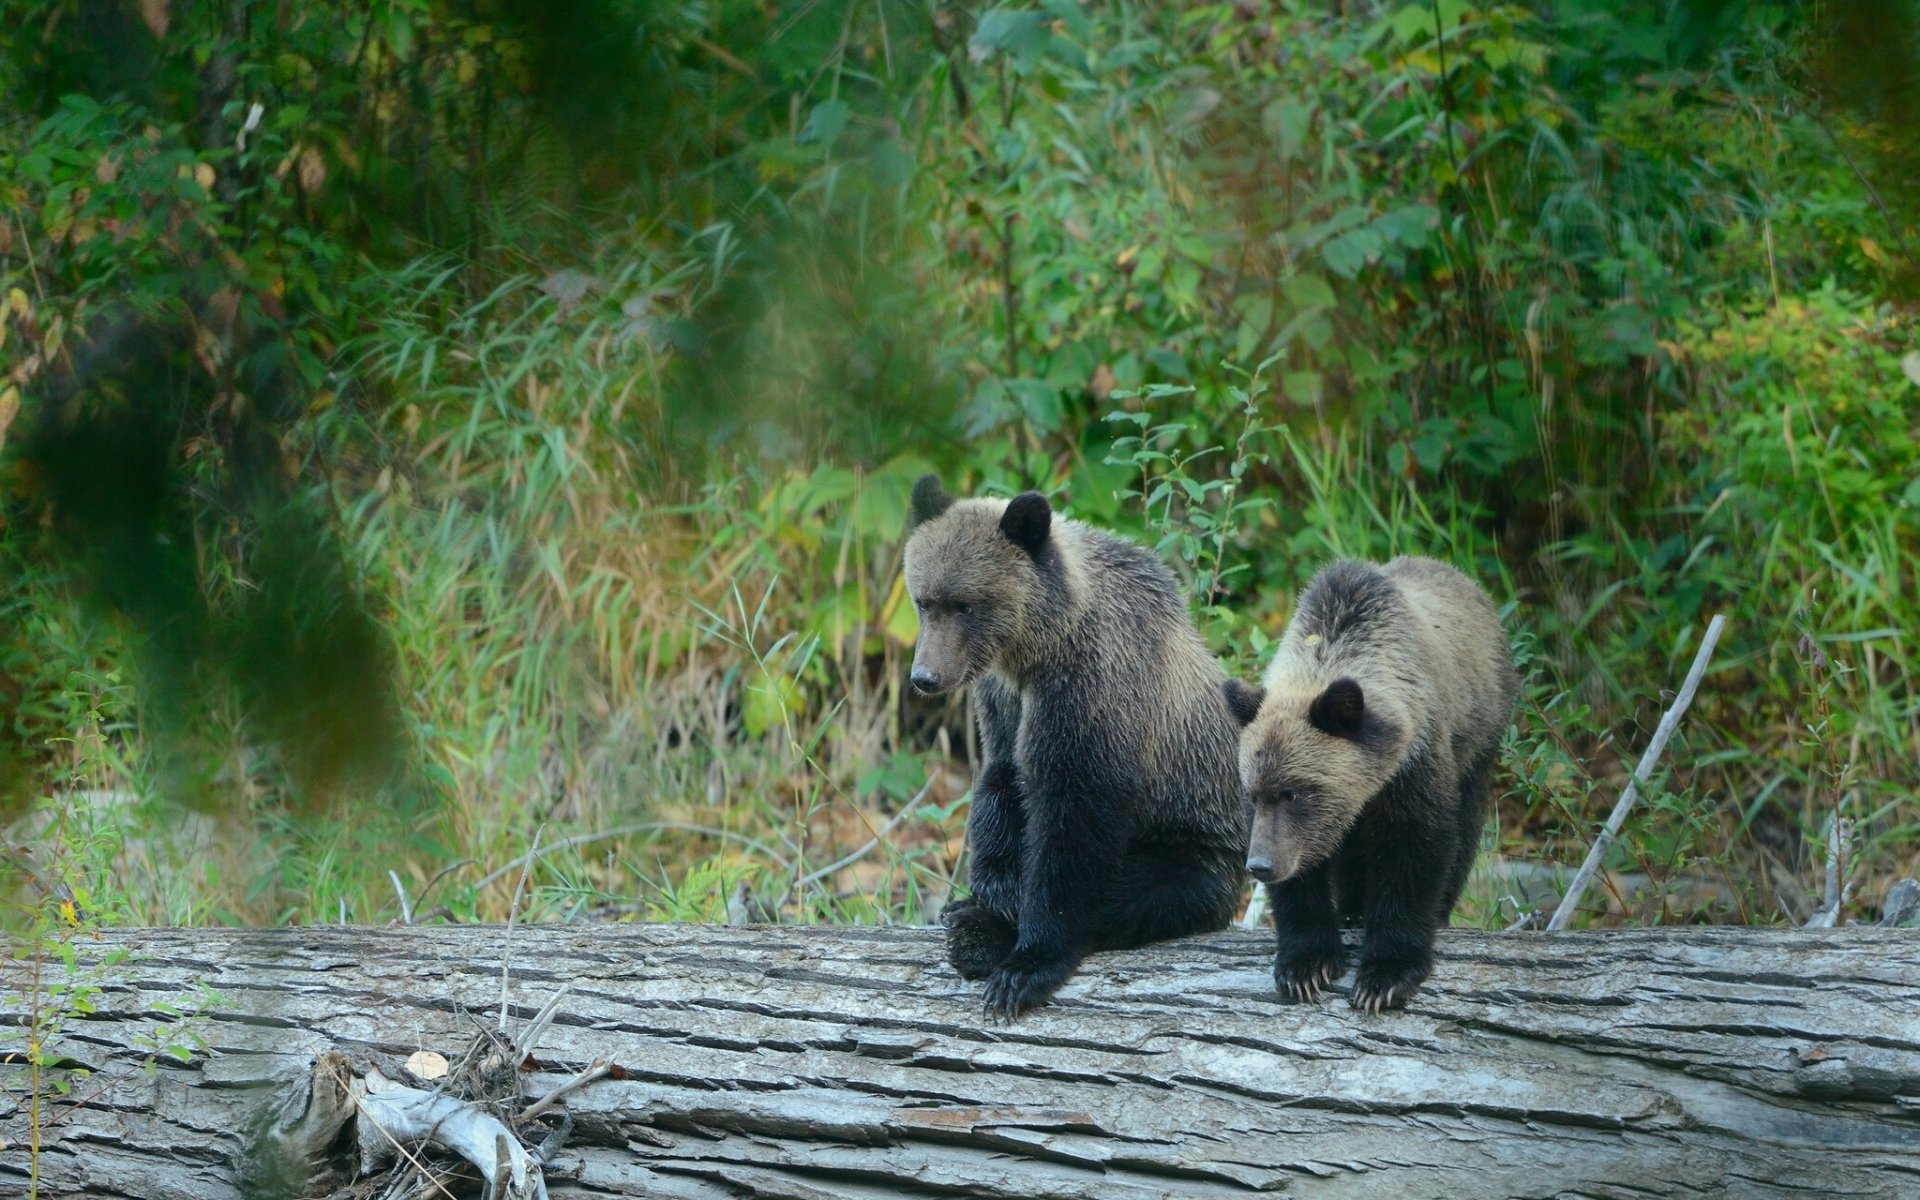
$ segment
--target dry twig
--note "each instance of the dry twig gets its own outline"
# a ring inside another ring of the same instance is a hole
[[[523,870],[511,901],[503,936],[500,998],[498,1028],[504,1033],[507,1027],[507,1015],[509,999],[510,947],[514,924],[533,864],[538,855],[540,840],[545,828],[544,822],[536,831],[529,853],[525,856]]]
[[[544,1096],[520,1113],[517,1120],[523,1124],[545,1113],[568,1094],[610,1073],[613,1065],[605,1060],[596,1060],[586,1068],[556,1086]]]
[[[1643,786],[1650,777],[1667,743],[1691,703],[1725,624],[1724,615],[1715,615],[1710,622],[1690,670],[1675,700],[1660,722],[1633,775],[1556,910],[1545,926],[1548,931],[1563,929],[1574,913]]]
[[[1849,878],[1853,824],[1851,819],[1836,817],[1830,827],[1822,904],[1805,923],[1804,928],[1832,928],[1842,924],[1844,911],[1854,892],[1854,885]]]

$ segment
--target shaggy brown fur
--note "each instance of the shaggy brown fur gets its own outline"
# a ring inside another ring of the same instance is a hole
[[[1137,545],[1074,521],[1055,519],[1044,497],[1031,492],[1012,500],[952,499],[931,475],[916,484],[904,574],[922,623],[911,678],[915,691],[930,695],[969,685],[983,755],[969,814],[971,898],[945,910],[949,958],[967,978],[987,977],[988,1008],[1007,1017],[1044,1001],[1089,951],[1130,946],[1225,926],[1237,906],[1245,844],[1245,808],[1235,757],[1236,729],[1224,699],[1224,675],[1193,628],[1184,595],[1162,561]]]
[[[1385,565],[1342,561],[1323,569],[1310,584],[1259,689],[1229,684],[1230,703],[1246,727],[1240,749],[1241,769],[1254,809],[1248,868],[1269,887],[1278,937],[1276,984],[1297,999],[1310,999],[1344,970],[1338,917],[1359,917],[1367,930],[1351,1002],[1372,1011],[1403,1005],[1430,971],[1433,930],[1447,920],[1474,861],[1495,757],[1519,692],[1509,643],[1487,594],[1458,570],[1432,559],[1407,557]]]

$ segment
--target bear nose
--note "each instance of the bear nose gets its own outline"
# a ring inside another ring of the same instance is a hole
[[[910,675],[910,683],[914,690],[923,695],[930,695],[939,690],[941,679],[939,675],[922,668],[914,668]]]
[[[1271,859],[1263,855],[1257,855],[1249,858],[1246,865],[1248,872],[1257,880],[1263,882],[1272,882],[1275,875],[1274,865]]]

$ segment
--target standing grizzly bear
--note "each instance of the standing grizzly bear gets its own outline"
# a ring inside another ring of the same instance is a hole
[[[1346,560],[1326,567],[1310,583],[1259,688],[1229,682],[1228,701],[1244,728],[1239,758],[1254,812],[1247,867],[1268,888],[1277,934],[1276,985],[1295,1000],[1313,999],[1345,969],[1339,918],[1359,917],[1366,928],[1350,1003],[1372,1013],[1403,1005],[1431,971],[1434,930],[1447,921],[1475,858],[1495,758],[1519,691],[1509,643],[1485,591],[1451,566],[1426,558],[1402,557],[1383,566]]]
[[[971,685],[982,757],[969,812],[972,897],[945,908],[949,959],[966,979],[987,977],[986,1007],[1006,1019],[1041,1003],[1071,974],[1085,954],[1225,927],[1237,907],[1245,852],[1246,809],[1236,759],[1237,728],[1226,703],[1226,677],[1198,637],[1176,579],[1157,557],[1135,544],[1071,520],[1055,520],[1044,496],[1029,492],[1011,500],[953,499],[930,474],[913,487],[904,572],[921,624],[909,681],[925,697]]]

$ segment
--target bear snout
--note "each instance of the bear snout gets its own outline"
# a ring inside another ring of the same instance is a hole
[[[915,692],[923,696],[930,696],[936,694],[942,690],[943,681],[941,676],[931,671],[916,667],[910,673],[910,684]]]
[[[1297,850],[1290,854],[1281,853],[1277,856],[1255,850],[1250,853],[1246,863],[1246,870],[1254,879],[1264,884],[1275,884],[1284,882],[1300,871],[1302,855]]]

